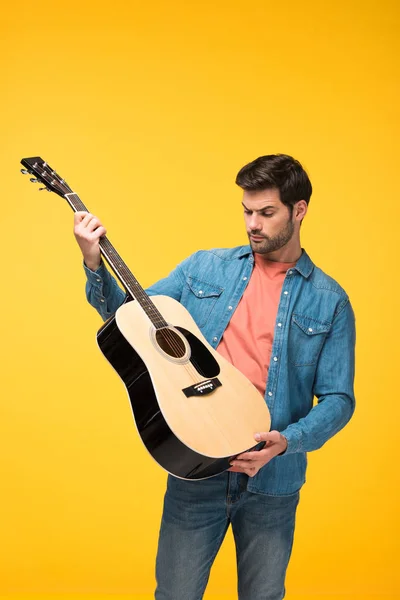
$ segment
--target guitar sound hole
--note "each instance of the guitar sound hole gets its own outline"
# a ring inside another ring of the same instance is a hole
[[[164,328],[156,331],[156,341],[159,346],[165,353],[174,358],[183,358],[186,352],[186,348],[184,343],[179,335],[174,331],[170,329]]]

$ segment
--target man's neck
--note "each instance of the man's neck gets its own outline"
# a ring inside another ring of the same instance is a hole
[[[293,247],[286,246],[280,249],[273,252],[268,253],[260,254],[264,259],[274,262],[289,263],[296,263],[299,259],[301,257],[302,251],[300,244]]]

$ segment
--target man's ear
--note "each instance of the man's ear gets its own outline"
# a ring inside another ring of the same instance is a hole
[[[308,206],[305,200],[301,200],[296,203],[295,208],[295,216],[296,220],[300,220],[301,221],[305,216],[307,214]]]

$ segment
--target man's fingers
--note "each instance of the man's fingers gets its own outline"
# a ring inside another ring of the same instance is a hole
[[[230,463],[232,471],[245,473],[250,476],[254,476],[259,470],[280,452],[281,446],[280,442],[282,438],[281,434],[277,431],[273,431],[269,432],[262,432],[259,434],[255,434],[255,439],[266,442],[265,447],[261,450],[243,453],[232,459]]]
[[[235,460],[244,460],[257,461],[262,460],[266,458],[270,455],[271,451],[269,448],[263,448],[265,449],[259,451],[249,452],[243,455],[239,455]]]
[[[94,217],[89,221],[85,229],[91,233],[96,233],[96,238],[105,233],[106,233],[106,230],[98,218]],[[100,232],[101,229],[101,234]]]
[[[74,225],[76,226],[82,223],[82,222],[91,214],[86,211],[79,211],[75,213],[74,214]]]
[[[239,455],[234,459],[236,460],[260,460],[264,458],[266,458],[271,455],[272,451],[272,445],[270,445],[258,451],[256,451],[246,452]]]
[[[92,217],[92,219],[87,223],[86,228],[91,232],[92,232],[100,225],[101,225],[100,221],[96,217]]]
[[[255,467],[258,463],[258,461],[242,460],[240,460],[240,461],[236,459],[230,463],[233,467],[244,468],[251,468]]]
[[[74,222],[76,225],[80,223],[87,214],[88,214],[87,211],[78,211],[74,213]]]
[[[95,233],[99,235],[99,237],[101,237],[106,234],[106,230],[105,227],[100,225],[96,230]]]
[[[87,239],[95,240],[102,236],[106,234],[106,229],[101,223],[99,219],[90,213],[84,212],[75,213],[74,223],[75,225],[75,234]]]
[[[93,217],[94,216],[89,213],[85,212],[78,212],[80,213],[75,213],[74,218],[74,228],[75,234],[82,234],[85,230],[88,224]]]
[[[255,475],[258,472],[259,468],[257,467],[246,468],[236,467],[232,467],[227,470],[229,471],[239,473],[244,473],[251,477]]]
[[[84,215],[83,219],[81,220],[81,224],[83,227],[87,227],[89,223],[94,217],[95,216],[90,213],[86,213],[88,214]]]
[[[260,432],[255,434],[254,437],[257,441],[274,442],[278,442],[280,438],[280,434],[277,430],[273,430],[269,432]]]

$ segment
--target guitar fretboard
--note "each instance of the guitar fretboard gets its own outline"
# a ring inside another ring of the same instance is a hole
[[[105,258],[114,272],[117,276],[127,291],[140,305],[156,328],[158,329],[169,326],[148,295],[133,275],[125,263],[107,237],[103,236],[100,240],[99,244],[101,253]],[[72,208],[75,212],[88,210],[80,199],[76,193],[69,193],[64,195]]]

